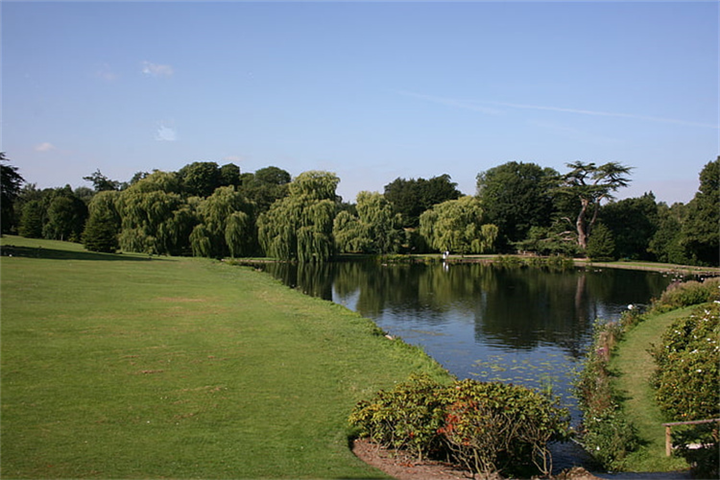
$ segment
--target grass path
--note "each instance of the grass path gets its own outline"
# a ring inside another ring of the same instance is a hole
[[[5,236],[0,264],[2,304],[1,342],[1,420],[2,478],[372,478],[385,476],[356,459],[348,448],[346,418],[355,402],[418,371],[429,371],[440,380],[447,376],[437,363],[415,348],[377,334],[375,323],[332,303],[304,296],[249,268],[234,267],[203,259],[91,254],[72,244]]]
[[[648,349],[661,343],[662,334],[676,319],[689,314],[694,307],[688,307],[649,318],[629,331],[618,345],[610,363],[610,369],[618,375],[614,380],[620,392],[626,396],[623,402],[623,407],[632,423],[636,426],[643,445],[639,450],[629,455],[627,461],[628,471],[668,471],[689,468],[683,458],[665,457],[665,428],[661,425],[665,421],[654,399],[654,393],[649,381],[655,366]]]

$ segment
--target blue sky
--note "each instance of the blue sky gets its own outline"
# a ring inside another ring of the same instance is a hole
[[[297,175],[308,170],[329,170],[341,177],[338,193],[351,202],[360,190],[380,191],[397,177],[414,178],[449,174],[465,194],[474,194],[476,174],[509,161],[532,162],[564,172],[569,161],[618,162],[633,167],[632,186],[618,193],[620,199],[653,191],[660,202],[689,202],[697,190],[699,171],[718,156],[718,2],[304,2],[156,2],[96,2],[46,3],[2,1],[2,150],[28,181],[42,187],[91,185],[81,179],[98,169],[113,180],[128,181],[136,171],[176,170],[193,161],[235,162],[245,173],[273,165]]]

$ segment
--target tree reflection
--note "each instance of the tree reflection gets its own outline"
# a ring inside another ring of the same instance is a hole
[[[473,319],[474,343],[514,350],[529,350],[546,345],[558,347],[574,358],[582,356],[596,318],[608,320],[617,316],[627,304],[648,303],[653,296],[658,296],[672,279],[655,273],[608,269],[602,271],[575,269],[559,272],[539,268],[513,267],[482,264],[453,264],[446,268],[441,264],[384,264],[371,260],[313,264],[269,264],[266,270],[287,285],[300,289],[307,294],[346,304],[364,316],[377,320],[390,313],[394,322],[412,321],[427,326],[428,330],[462,320]]]

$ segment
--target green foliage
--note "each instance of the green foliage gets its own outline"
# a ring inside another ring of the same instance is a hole
[[[384,196],[393,206],[394,212],[400,214],[403,228],[415,228],[419,226],[419,216],[434,205],[450,200],[458,199],[463,194],[456,188],[457,184],[451,181],[450,175],[444,174],[428,179],[421,178],[409,180],[398,178],[384,187]]]
[[[94,196],[89,206],[89,218],[85,226],[83,234],[83,243],[86,248],[91,251],[111,253],[115,253],[119,248],[118,236],[120,229],[120,218],[115,206],[115,201],[118,196],[117,192],[110,190],[100,192]]]
[[[234,257],[251,255],[255,239],[255,228],[252,220],[253,206],[242,193],[236,191],[234,186],[218,187],[213,194],[197,203],[196,212],[200,224],[195,226],[190,236],[191,245],[195,256],[202,256],[223,257],[229,254]]]
[[[426,239],[431,247],[437,250],[463,254],[478,253],[484,253],[492,250],[499,230],[495,225],[484,223],[483,211],[478,200],[470,196],[466,196],[456,200],[450,200],[436,205],[422,214],[420,218],[420,232]]]
[[[691,258],[694,264],[716,266],[720,266],[720,156],[715,161],[708,163],[700,173],[700,187],[694,198],[687,206],[687,216],[682,228],[682,242],[689,258]]]
[[[277,167],[272,166],[257,170],[254,174],[250,173],[241,175],[242,191],[247,197],[251,201],[255,203],[258,214],[266,212],[274,202],[286,196],[288,192],[288,185],[291,181],[291,177],[288,172]]]
[[[672,441],[676,446],[675,455],[685,458],[688,464],[693,466],[692,470],[693,478],[715,479],[720,477],[720,438],[718,421],[706,424],[692,425],[683,428],[676,427],[672,433]]]
[[[508,162],[477,175],[477,194],[487,216],[488,222],[497,225],[502,246],[506,246],[524,239],[532,227],[548,227],[554,211],[552,189],[557,187],[559,174],[555,170],[541,167],[532,163]]]
[[[720,413],[720,373],[718,369],[720,364],[720,303],[710,303],[699,307],[688,317],[676,320],[663,335],[661,344],[656,347],[652,353],[658,368],[653,377],[653,384],[656,389],[656,400],[669,419],[674,421],[697,420],[717,418]]]
[[[363,191],[358,194],[356,208],[358,216],[353,216],[350,212],[343,210],[334,218],[333,235],[339,252],[356,252],[374,254],[385,254],[397,252],[401,240],[400,219],[399,215],[393,213],[392,207],[382,194]]]
[[[177,175],[170,173],[157,171],[152,174],[136,182],[120,194],[116,206],[121,219],[121,230],[119,241],[121,248],[126,251],[156,254],[176,254],[183,253],[187,246],[187,240],[196,221],[190,213],[186,202],[178,192],[179,186]]]
[[[658,205],[658,222],[657,229],[650,241],[648,245],[648,251],[654,255],[657,261],[667,263],[686,265],[692,263],[686,253],[684,245],[682,243],[682,225],[685,220],[686,205],[680,204],[676,204],[670,207],[662,203]]]
[[[552,399],[524,387],[496,382],[480,382],[473,380],[461,380],[445,386],[435,383],[426,376],[416,376],[388,391],[380,391],[371,400],[358,403],[350,417],[350,423],[359,429],[361,435],[368,436],[380,444],[395,448],[405,448],[419,456],[428,455],[433,456],[450,455],[454,462],[477,473],[501,472],[517,474],[533,464],[546,475],[551,469],[551,460],[547,442],[566,438],[568,425],[565,411],[556,407]]]
[[[591,261],[603,262],[607,262],[616,260],[615,250],[616,246],[612,232],[603,224],[599,223],[594,227],[592,236],[591,236],[587,244],[586,254]]]
[[[611,231],[615,246],[614,258],[629,259],[652,259],[649,249],[649,245],[658,228],[659,221],[658,206],[653,193],[646,193],[642,197],[625,199],[605,205],[600,212],[600,221]],[[596,226],[593,235],[597,235],[598,231]],[[590,248],[591,236],[588,248]]]
[[[217,162],[194,162],[181,168],[177,173],[183,193],[188,196],[208,197],[221,185],[221,174]]]
[[[363,400],[356,405],[349,419],[351,425],[358,428],[361,436],[365,436],[382,445],[397,449],[407,449],[413,454],[421,458],[438,452],[443,448],[438,430],[442,427],[445,414],[444,408],[443,387],[426,375],[413,375],[407,381],[397,384],[391,391],[378,391],[371,400]]]
[[[657,311],[665,311],[674,309],[713,301],[720,300],[720,277],[713,277],[704,280],[703,282],[693,281],[681,282],[674,282],[668,286],[654,306]]]
[[[515,243],[516,248],[523,252],[532,252],[541,255],[557,255],[570,257],[574,257],[580,254],[580,249],[577,243],[577,238],[575,232],[570,232],[561,228],[561,222],[557,222],[550,227],[531,227],[525,240]]]
[[[119,190],[121,184],[117,181],[109,179],[107,176],[103,175],[98,168],[94,173],[88,176],[83,177],[83,179],[92,183],[95,191],[96,192]]]
[[[23,206],[21,219],[19,227],[19,234],[24,237],[31,238],[42,238],[43,228],[43,221],[45,210],[41,201],[37,200],[29,200]]]
[[[15,226],[15,213],[13,207],[14,202],[20,193],[22,185],[25,181],[22,176],[18,173],[18,167],[11,165],[0,164],[0,223],[0,233],[9,233]],[[8,162],[4,152],[0,152],[0,162]]]
[[[43,237],[49,239],[79,242],[84,228],[85,222],[88,216],[88,209],[85,203],[74,194],[69,186],[55,191],[50,198],[47,210],[47,221],[43,227]]]
[[[289,195],[273,204],[271,208],[258,218],[258,236],[261,246],[267,255],[284,260],[297,260],[301,262],[317,261],[321,262],[329,259],[333,252],[334,241],[332,235],[336,206],[336,197],[335,190],[339,179],[335,174],[327,172],[312,171],[302,173],[289,186]]]
[[[627,455],[638,447],[637,432],[620,406],[620,396],[610,381],[611,375],[608,366],[611,352],[624,332],[625,321],[619,322],[596,323],[593,341],[587,353],[581,370],[575,385],[575,391],[583,417],[581,429],[582,442],[586,450],[608,469],[623,470]]]
[[[579,204],[575,221],[578,245],[583,249],[587,248],[587,243],[591,230],[595,223],[602,200],[613,198],[611,193],[629,184],[630,180],[626,176],[630,173],[631,167],[627,167],[615,162],[611,162],[598,166],[594,163],[585,163],[577,161],[566,165],[572,170],[564,175],[560,186],[555,192],[575,198]]]

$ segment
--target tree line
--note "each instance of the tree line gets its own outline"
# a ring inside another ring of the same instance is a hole
[[[266,256],[302,262],[325,261],[341,253],[396,254],[439,252],[462,254],[527,252],[542,255],[586,256],[596,260],[634,259],[693,265],[717,266],[720,246],[720,158],[705,165],[700,174],[700,189],[688,204],[657,202],[652,192],[639,197],[616,201],[613,194],[630,183],[631,167],[612,162],[600,165],[578,161],[568,164],[565,174],[533,163],[508,162],[477,174],[475,195],[463,195],[447,173],[428,179],[398,178],[385,186],[383,193],[362,191],[353,202],[344,202],[335,192],[340,179],[332,172],[306,171],[294,178],[286,171],[272,165],[248,174],[232,163],[220,166],[215,162],[193,162],[174,172],[138,172],[127,183],[109,179],[98,170],[84,178],[92,187],[39,189],[26,181],[2,153],[2,232],[31,237],[82,242],[88,250],[103,252],[125,251],[158,254],[222,257]]]

